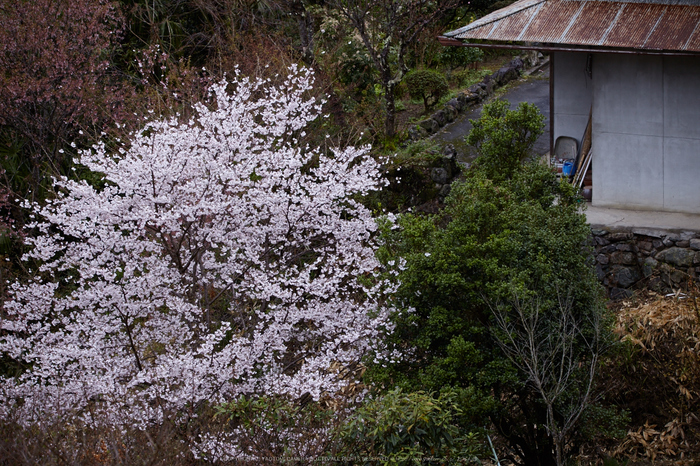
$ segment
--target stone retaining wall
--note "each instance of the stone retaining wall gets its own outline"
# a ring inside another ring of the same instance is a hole
[[[605,287],[610,297],[616,299],[631,296],[633,289],[647,288],[663,293],[685,288],[690,280],[695,280],[700,274],[700,232],[673,232],[649,229],[633,229],[625,231],[610,229],[592,229],[596,274]]]

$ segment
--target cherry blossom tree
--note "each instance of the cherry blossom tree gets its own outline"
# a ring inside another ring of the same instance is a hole
[[[32,283],[11,285],[12,300],[4,304],[0,352],[25,367],[20,376],[0,378],[0,416],[17,418],[27,425],[47,418],[72,420],[89,426],[129,424],[143,426],[198,414],[198,408],[250,394],[319,397],[339,391],[346,383],[343,369],[357,362],[388,324],[382,288],[373,275],[378,265],[374,252],[375,220],[356,198],[381,186],[378,164],[361,148],[323,150],[300,146],[305,127],[321,113],[321,105],[303,96],[311,87],[310,72],[293,70],[283,87],[275,88],[265,82],[240,77],[212,86],[210,103],[196,105],[193,118],[185,123],[172,119],[151,122],[117,148],[103,142],[82,153],[77,162],[104,176],[101,186],[65,179],[55,180],[58,197],[44,205],[28,204],[35,216],[27,264],[38,264]]]

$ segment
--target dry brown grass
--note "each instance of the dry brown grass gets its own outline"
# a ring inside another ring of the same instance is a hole
[[[686,464],[696,464],[700,455],[700,331],[699,290],[695,284],[687,293],[677,293],[663,296],[652,292],[646,292],[619,305],[614,331],[627,345],[621,355],[617,356],[606,368],[604,378],[608,385],[608,395],[619,405],[630,410],[633,424],[626,436],[612,452],[616,458],[627,458],[634,463],[639,462]]]

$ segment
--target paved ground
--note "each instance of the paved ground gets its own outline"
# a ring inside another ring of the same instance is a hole
[[[549,108],[549,68],[548,64],[527,78],[522,78],[517,82],[512,82],[505,93],[498,98],[508,100],[514,109],[520,102],[534,103],[545,117],[545,125],[544,132],[537,141],[534,148],[535,153],[540,155],[549,152],[550,139]],[[476,156],[470,147],[465,144],[464,139],[471,129],[470,119],[478,119],[482,110],[482,104],[462,115],[453,123],[445,127],[433,136],[434,140],[443,144],[452,144],[457,149],[460,160],[471,162]]]
[[[639,211],[607,208],[595,206],[588,203],[585,213],[589,224],[594,228],[610,227],[628,231],[648,230],[678,233],[691,232],[700,232],[700,214],[690,214],[649,211]]]

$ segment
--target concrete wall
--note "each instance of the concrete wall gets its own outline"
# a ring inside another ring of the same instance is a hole
[[[700,213],[700,57],[670,57],[624,54],[594,54],[592,67],[593,79],[589,82],[584,74],[586,54],[576,53],[557,53],[555,57],[553,94],[555,121],[555,137],[571,132],[578,139],[585,129],[588,107],[593,100],[593,133],[592,138],[593,160],[593,205],[635,209]]]
[[[688,212],[700,212],[700,58],[682,57],[664,57],[664,137],[663,160],[664,186],[664,209]]]
[[[552,81],[552,105],[551,112],[554,124],[553,129],[553,141],[562,136],[575,137],[580,145],[587,123],[593,95],[593,84],[586,71],[587,53],[566,53],[558,52],[551,55],[552,68],[549,76]]]
[[[593,153],[593,201],[594,205],[657,210],[664,210],[663,183],[663,58],[659,56],[648,56],[613,54],[596,54],[594,58],[594,86],[592,147]]]

